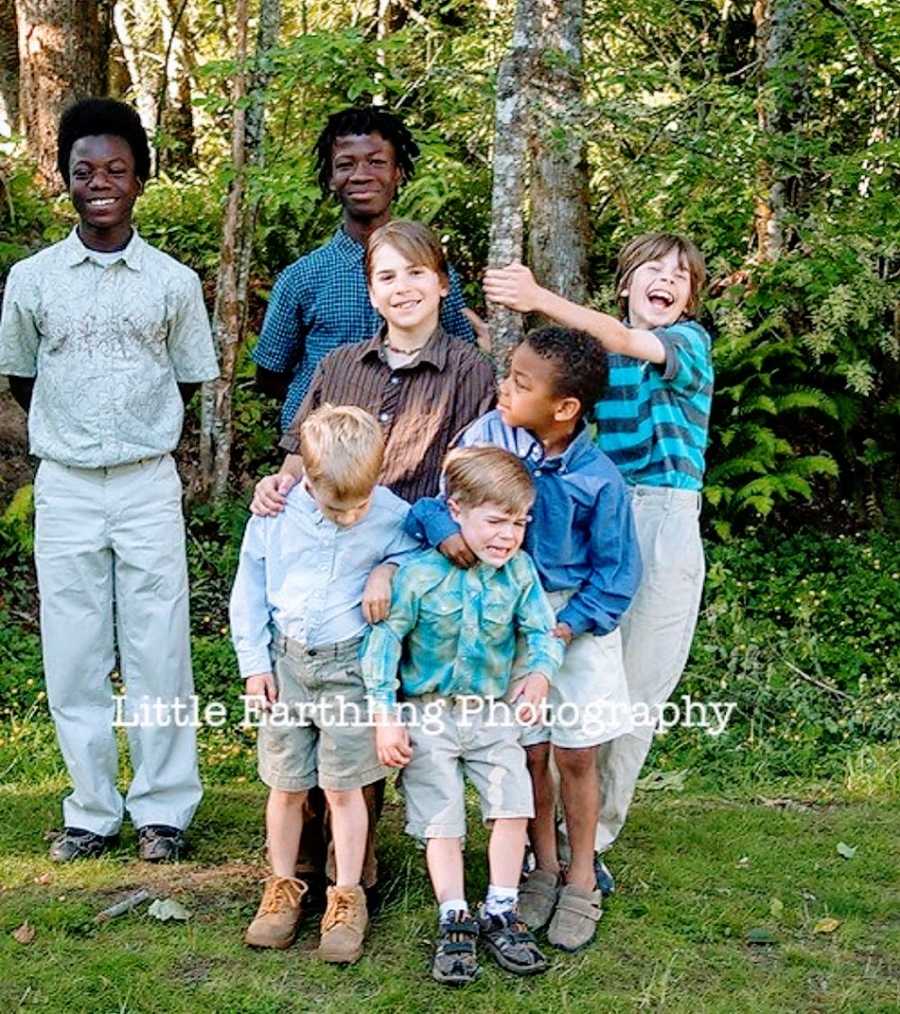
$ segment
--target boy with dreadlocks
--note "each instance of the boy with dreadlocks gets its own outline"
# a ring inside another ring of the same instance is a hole
[[[275,283],[258,343],[253,353],[259,388],[283,401],[281,420],[283,430],[289,426],[308,389],[319,362],[340,345],[370,339],[379,329],[380,317],[370,302],[363,262],[368,235],[391,218],[391,206],[400,186],[412,177],[419,148],[407,127],[394,115],[376,106],[344,109],[330,116],[314,147],[318,179],[324,197],[333,194],[343,208],[342,224],[331,240],[284,269]],[[442,304],[441,323],[448,335],[472,340],[474,314],[465,309],[458,279],[451,268],[449,294]]]

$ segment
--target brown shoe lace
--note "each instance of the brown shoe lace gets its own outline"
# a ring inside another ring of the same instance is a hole
[[[351,922],[353,911],[356,906],[356,896],[349,892],[341,892],[335,890],[330,894],[329,903],[322,924],[322,932],[326,932],[338,924]]]
[[[272,875],[264,880],[265,888],[263,897],[260,907],[260,915],[275,913],[297,907],[308,889],[307,885],[302,881],[296,879],[279,877]]]

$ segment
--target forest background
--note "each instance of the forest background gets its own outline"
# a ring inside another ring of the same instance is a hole
[[[141,234],[200,272],[231,376],[193,402],[178,457],[187,483],[195,673],[202,698],[224,696],[239,714],[234,662],[225,626],[227,597],[252,483],[278,461],[275,405],[255,392],[249,356],[274,278],[290,262],[328,239],[340,220],[337,206],[321,197],[312,167],[311,146],[329,112],[374,100],[401,113],[423,149],[415,175],[402,190],[394,213],[434,224],[462,278],[470,305],[490,317],[497,358],[517,321],[485,308],[478,279],[487,264],[520,251],[544,280],[610,311],[616,250],[636,232],[665,228],[689,233],[705,252],[712,279],[701,317],[712,334],[717,377],[704,510],[709,572],[701,621],[681,693],[738,705],[728,729],[715,739],[693,729],[677,729],[657,741],[643,789],[757,796],[894,800],[900,795],[900,180],[900,7],[887,0],[346,0],[0,0],[0,264],[0,271],[69,231],[73,215],[55,172],[55,129],[60,109],[73,98],[105,92],[134,102],[156,145],[153,178],[136,208]],[[0,783],[64,785],[41,685],[36,591],[31,561],[33,507],[23,417],[6,391],[0,396]],[[201,731],[204,778],[224,785],[254,781],[253,735],[231,726]]]

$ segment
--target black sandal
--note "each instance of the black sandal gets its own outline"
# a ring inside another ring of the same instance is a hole
[[[488,914],[483,907],[478,917],[481,937],[494,959],[500,967],[514,974],[522,976],[543,973],[548,968],[547,960],[539,949],[533,935],[519,919],[518,913],[513,909],[500,914]]]
[[[477,961],[476,943],[479,933],[479,922],[466,913],[456,913],[455,918],[442,923],[432,964],[432,976],[438,982],[446,985],[461,986],[471,983],[478,975],[480,971]]]

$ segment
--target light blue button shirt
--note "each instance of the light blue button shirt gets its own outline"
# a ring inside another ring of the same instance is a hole
[[[252,517],[247,524],[230,604],[231,631],[242,677],[270,671],[271,624],[287,636],[310,647],[339,642],[362,634],[367,627],[360,608],[364,586],[372,568],[383,562],[400,563],[421,546],[418,541],[403,532],[403,523],[410,506],[385,487],[375,487],[371,507],[363,519],[348,528],[336,525],[324,516],[301,482],[289,493],[284,511],[274,517]]]

